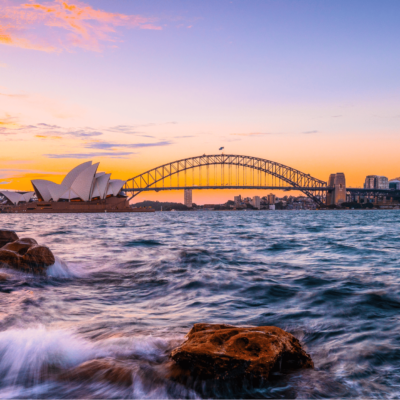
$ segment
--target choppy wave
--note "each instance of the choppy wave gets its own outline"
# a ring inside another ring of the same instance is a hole
[[[400,297],[399,286],[400,214],[395,211],[313,212],[167,213],[128,215],[35,215],[34,220],[25,216],[0,214],[1,227],[15,230],[25,237],[33,237],[53,250],[57,257],[46,276],[36,276],[6,269],[7,278],[0,280],[0,398],[190,398],[201,397],[300,398],[339,397],[396,398],[400,396],[400,360],[398,348]],[[170,351],[182,341],[192,324],[197,322],[207,322],[252,325],[276,325],[291,332],[299,338],[314,360],[315,369],[276,377],[261,387],[244,387],[239,391],[228,386],[185,388],[169,378]],[[131,376],[127,384],[108,381],[100,373],[89,378],[71,373],[83,363],[95,360],[121,364]]]

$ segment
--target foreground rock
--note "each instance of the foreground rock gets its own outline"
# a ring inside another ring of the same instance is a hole
[[[11,276],[7,274],[3,273],[0,273],[0,282],[2,282],[6,281],[11,278]]]
[[[96,359],[85,362],[73,369],[62,374],[58,379],[72,381],[78,380],[83,381],[103,381],[124,386],[130,386],[133,382],[133,369],[124,362],[105,358],[103,359]]]
[[[45,273],[47,267],[55,263],[55,258],[50,249],[45,246],[39,246],[35,239],[27,238],[19,239],[15,232],[3,230],[0,230],[0,243],[4,243],[0,250],[0,267],[4,266],[28,272],[32,272],[41,274]]]
[[[6,230],[0,230],[0,248],[7,244],[7,243],[12,242],[19,239],[17,235],[14,231]]]
[[[171,357],[184,373],[192,378],[201,380],[216,379],[220,381],[235,381],[239,383],[244,380],[251,382],[260,382],[269,378],[271,373],[280,371],[287,372],[302,368],[313,368],[313,363],[310,357],[302,348],[298,340],[291,334],[279,328],[270,326],[260,327],[236,327],[228,325],[195,324],[189,333],[186,342],[171,352]]]

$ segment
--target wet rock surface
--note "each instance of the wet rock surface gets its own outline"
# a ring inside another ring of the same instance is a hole
[[[18,240],[18,236],[17,235],[14,231],[6,230],[0,230],[0,247],[2,247],[8,243]]]
[[[19,254],[20,255],[25,255],[28,250],[33,246],[38,244],[35,239],[28,238],[24,238],[22,239],[18,239],[12,242],[7,243],[7,244],[2,247],[2,250],[10,250]]]
[[[102,359],[96,359],[88,361],[71,370],[61,374],[60,379],[70,381],[70,380],[93,381],[102,381],[125,386],[130,386],[133,382],[133,371],[132,367],[122,361],[115,360],[107,358]]]
[[[39,274],[45,273],[47,267],[55,263],[54,255],[48,247],[39,245],[35,239],[29,238],[25,238],[19,239],[16,233],[12,231],[0,230],[0,244],[3,243],[3,245],[0,249],[0,267],[3,266],[28,272],[41,273]]]
[[[205,380],[234,381],[239,383],[244,380],[255,383],[268,380],[273,372],[287,373],[302,368],[313,368],[313,363],[310,357],[302,348],[299,341],[291,334],[279,328],[271,326],[257,327],[237,327],[229,325],[209,324],[195,324],[189,333],[185,342],[180,346],[172,351],[171,357],[182,371],[182,378],[186,379],[185,375],[195,379]]]
[[[0,282],[3,282],[8,280],[11,276],[7,274],[3,273],[0,273]]]

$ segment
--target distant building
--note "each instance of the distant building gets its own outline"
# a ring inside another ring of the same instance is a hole
[[[375,187],[375,175],[369,175],[371,176],[367,176],[365,180],[364,187],[366,189],[374,189]]]
[[[387,177],[383,176],[373,175],[368,175],[365,180],[364,187],[366,189],[388,189],[389,187],[389,181]]]
[[[276,196],[275,195],[271,193],[272,194],[270,194],[267,196],[268,200],[268,204],[270,205],[274,205],[275,203]]]
[[[251,202],[251,203],[255,208],[260,209],[261,207],[260,200],[261,200],[259,196],[254,196]]]
[[[16,205],[20,203],[26,203],[30,201],[34,195],[34,191],[28,192],[14,192],[16,191],[2,190],[4,191],[0,191],[0,197],[2,194],[2,198],[0,200],[0,205],[12,205],[12,204]]]
[[[111,174],[107,174],[104,172],[97,172],[99,163],[92,164],[92,160],[79,165],[70,171],[64,178],[61,184],[46,180],[40,179],[35,179],[31,181],[34,192],[24,192],[2,191],[0,193],[6,198],[8,203],[16,205],[23,203],[29,202],[34,194],[39,202],[88,202],[100,200],[104,200],[111,197],[126,197],[122,189],[126,181],[110,179]]]
[[[400,180],[396,179],[389,181],[389,189],[391,189],[400,190]]]
[[[235,206],[241,205],[242,202],[241,195],[237,195],[239,196],[234,196],[234,202]]]
[[[184,192],[184,205],[188,207],[188,208],[192,208],[192,189],[185,189]]]
[[[388,189],[389,187],[389,181],[387,177],[383,176],[378,176],[376,182],[376,188],[379,189]]]

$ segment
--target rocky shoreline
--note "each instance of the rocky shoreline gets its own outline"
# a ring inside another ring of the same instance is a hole
[[[195,324],[190,331],[182,344],[171,351],[169,355],[170,360],[166,369],[160,370],[152,379],[175,382],[204,395],[208,389],[222,388],[226,385],[239,390],[244,386],[258,387],[265,384],[272,379],[274,374],[287,374],[300,369],[313,368],[314,364],[310,357],[302,348],[299,341],[291,334],[277,327],[270,326],[256,327],[239,327],[230,325],[214,324]],[[134,362],[128,358],[111,359],[107,358],[100,358],[87,361],[76,367],[61,373],[56,379],[67,381],[105,382],[127,387],[132,386],[133,378],[139,372]]]
[[[304,368],[313,368],[313,363],[310,356],[302,349],[299,341],[291,334],[277,327],[270,326],[254,327],[238,327],[230,325],[210,324],[195,324],[188,334],[187,339],[182,345],[172,351],[171,356],[175,363],[193,378],[205,380],[212,379],[240,382],[244,379],[251,382],[267,381],[273,372],[288,372]]]
[[[166,361],[165,368],[155,369],[156,375],[152,379],[178,384],[195,391],[207,397],[207,388],[220,388],[226,385],[239,391],[246,386],[254,387],[264,385],[277,374],[288,374],[296,370],[314,367],[312,359],[303,349],[298,339],[286,331],[274,326],[247,327],[222,324],[213,324],[199,323],[194,325],[186,336],[185,341],[175,348],[166,352],[164,356]],[[126,358],[104,358],[90,359],[75,367],[48,371],[43,373],[59,381],[96,382],[105,382],[127,387],[131,386],[135,375],[138,371],[133,360]],[[49,248],[38,244],[36,240],[31,238],[19,238],[15,232],[10,230],[0,230],[0,266],[45,276],[47,268],[55,263],[55,257]],[[0,272],[0,282],[8,280],[10,276],[6,273]]]
[[[47,268],[55,263],[55,257],[49,248],[38,244],[36,240],[31,238],[19,238],[17,234],[13,231],[7,230],[0,230],[0,267],[7,267],[25,272],[29,272],[37,274],[45,274]]]

